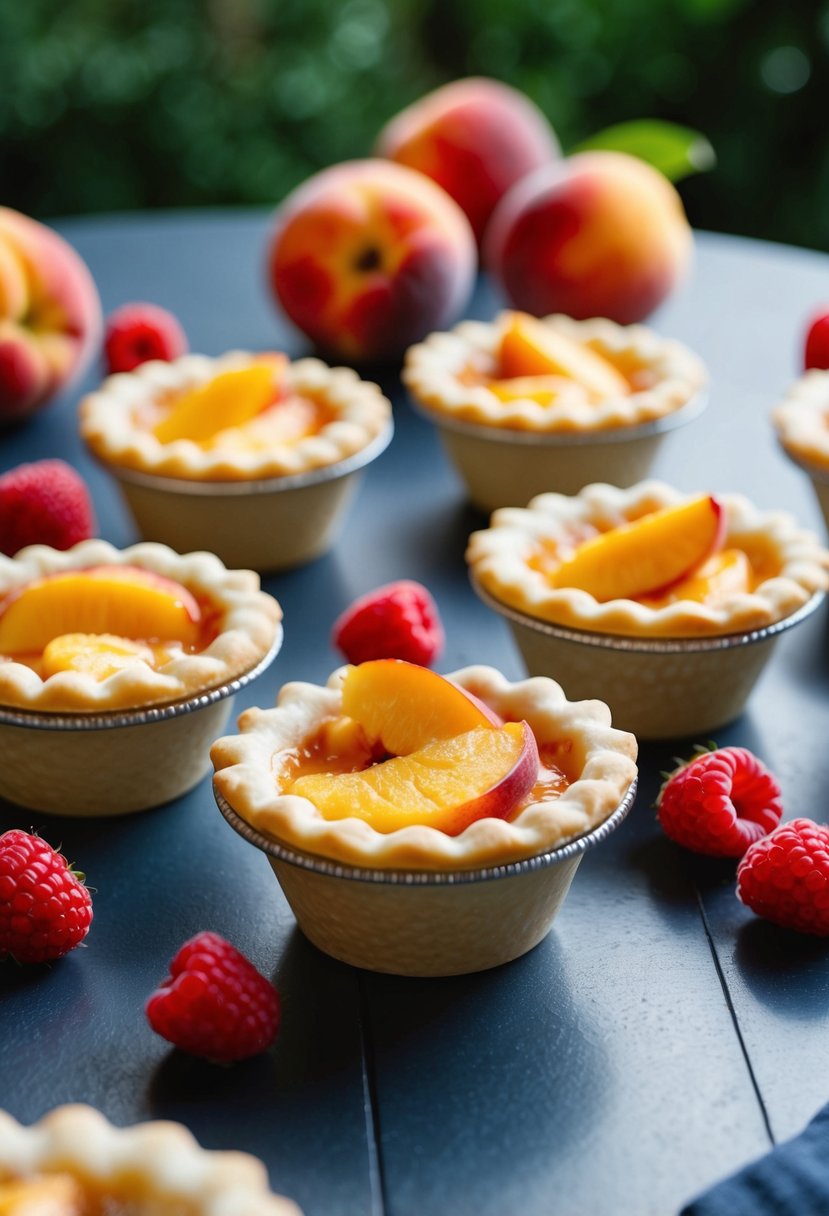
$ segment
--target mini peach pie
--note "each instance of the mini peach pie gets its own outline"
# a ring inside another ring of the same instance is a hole
[[[42,711],[102,711],[171,702],[223,684],[254,668],[281,638],[280,607],[273,598],[260,590],[258,575],[246,570],[228,571],[214,555],[203,552],[180,555],[163,546],[146,542],[121,551],[102,541],[92,539],[63,552],[36,545],[23,550],[13,559],[0,557],[0,705]]]
[[[811,369],[796,381],[772,413],[772,419],[779,441],[789,455],[796,461],[811,465],[829,475],[829,371]]]
[[[690,402],[707,381],[703,364],[689,349],[640,325],[622,326],[602,318],[579,321],[558,314],[540,319],[516,311],[501,313],[493,322],[465,321],[447,333],[436,333],[408,351],[403,377],[414,398],[428,410],[453,419],[508,430],[557,433],[598,432],[641,425],[665,417]]]
[[[158,1121],[121,1128],[113,1127],[93,1108],[78,1105],[58,1108],[32,1126],[23,1126],[0,1110],[0,1216],[185,1216],[301,1216],[295,1203],[271,1193],[264,1165],[245,1153],[204,1151],[182,1125]]]
[[[798,528],[793,518],[781,512],[762,512],[739,494],[686,496],[658,481],[645,481],[625,491],[602,483],[588,486],[576,496],[541,494],[526,509],[506,508],[496,512],[488,529],[472,534],[466,556],[476,584],[505,605],[544,622],[590,632],[651,638],[688,638],[728,634],[764,628],[791,616],[828,585],[829,555],[814,535]]]
[[[256,355],[232,351],[218,359],[189,354],[173,362],[145,362],[132,373],[109,376],[99,390],[87,396],[81,404],[81,432],[90,449],[107,464],[169,478],[232,482],[280,477],[328,467],[360,451],[390,428],[391,407],[377,386],[358,378],[350,368],[331,368],[315,358],[291,362],[281,353]]]
[[[323,687],[298,682],[284,686],[275,709],[245,711],[239,721],[240,734],[217,740],[212,750],[216,788],[235,812],[257,830],[302,852],[375,869],[456,870],[535,856],[595,827],[617,808],[636,779],[634,736],[612,729],[606,707],[595,701],[570,704],[553,680],[537,679],[512,684],[491,667],[471,667],[447,677],[403,660],[383,659],[339,669]]]

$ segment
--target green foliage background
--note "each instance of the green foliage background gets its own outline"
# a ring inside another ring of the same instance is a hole
[[[150,207],[275,203],[296,183],[326,163],[367,154],[381,123],[404,105],[444,80],[468,74],[494,75],[525,90],[546,111],[566,149],[605,125],[648,115],[698,127],[715,145],[717,170],[682,183],[681,190],[694,225],[829,249],[829,0],[558,0],[63,0],[0,0],[0,201],[40,217]]]

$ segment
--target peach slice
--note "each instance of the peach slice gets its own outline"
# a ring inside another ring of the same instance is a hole
[[[42,672],[44,678],[65,671],[73,671],[90,675],[97,681],[101,681],[140,660],[154,667],[154,654],[152,649],[144,643],[128,638],[110,634],[69,633],[60,635],[47,643],[42,655]]]
[[[88,1208],[79,1183],[66,1174],[60,1173],[34,1178],[0,1181],[0,1216],[78,1216]]]
[[[286,792],[308,798],[326,819],[360,818],[382,833],[417,824],[428,825],[450,835],[457,835],[476,820],[485,817],[507,818],[523,801],[534,786],[539,771],[539,756],[534,736],[527,723],[509,723],[499,728],[480,726],[450,738],[437,739],[408,755],[399,755],[359,772],[340,774],[312,774],[298,778]]]
[[[572,398],[575,391],[585,386],[579,385],[571,378],[559,375],[546,374],[543,375],[520,376],[490,381],[486,386],[500,401],[507,402],[530,399],[542,405],[550,405],[568,396]],[[583,393],[595,401],[595,394],[591,394],[587,389]]]
[[[602,602],[620,598],[636,599],[667,587],[697,570],[701,563],[721,547],[725,535],[726,521],[722,505],[713,496],[701,495],[681,504],[652,512],[630,523],[600,534],[582,544],[549,575],[552,585],[558,588],[576,588],[586,591]]]
[[[0,605],[0,654],[10,655],[43,651],[54,638],[72,633],[113,634],[123,638],[180,642],[188,646],[197,642],[201,618],[198,602],[187,589],[171,579],[134,567],[99,567],[47,576],[33,582],[10,594]]]
[[[709,558],[687,576],[672,584],[662,593],[649,597],[641,596],[641,602],[656,607],[682,600],[689,600],[701,603],[714,603],[734,594],[750,592],[752,585],[752,568],[748,557],[742,549],[726,549]]]
[[[491,728],[501,726],[500,718],[488,707],[461,688],[428,668],[397,659],[378,659],[349,668],[342,686],[343,712],[360,723],[370,745],[378,744],[394,756],[404,756],[419,750],[434,740],[451,738],[479,727]]]
[[[618,370],[598,353],[558,332],[542,322],[524,313],[512,313],[509,317],[502,334],[498,355],[501,379],[543,375],[559,375],[575,381],[600,399],[630,395],[630,385]]]
[[[222,372],[207,382],[183,394],[175,400],[169,412],[153,429],[154,436],[164,445],[180,439],[188,439],[196,443],[208,443],[219,432],[232,427],[238,427],[256,417],[275,400],[287,362],[285,355],[274,355],[243,368]]]

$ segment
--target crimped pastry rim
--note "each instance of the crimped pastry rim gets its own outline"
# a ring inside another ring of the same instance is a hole
[[[325,820],[307,799],[276,791],[270,761],[274,751],[300,744],[313,735],[325,718],[340,711],[340,687],[346,668],[335,670],[324,687],[296,681],[283,686],[274,709],[246,711],[239,720],[239,734],[218,739],[211,749],[215,788],[233,810],[255,829],[298,851],[368,870],[430,870],[451,871],[487,868],[538,856],[596,828],[618,809],[636,778],[636,741],[632,734],[611,727],[608,707],[599,701],[568,702],[560,685],[546,677],[535,677],[512,683],[494,668],[476,665],[451,673],[446,677],[473,693],[504,717],[527,720],[540,743],[567,735],[584,756],[579,776],[558,799],[528,805],[513,822],[490,818],[476,821],[456,837],[429,826],[413,825],[384,834],[359,819]]]
[[[0,1177],[8,1171],[10,1181],[48,1172],[72,1174],[73,1167],[82,1172],[81,1182],[105,1188],[133,1172],[154,1191],[152,1202],[188,1203],[199,1216],[302,1216],[296,1203],[272,1192],[263,1162],[245,1152],[204,1150],[183,1125],[169,1121],[154,1121],[116,1128],[98,1111],[81,1103],[55,1108],[33,1125],[21,1125],[9,1114],[0,1110]]]
[[[771,418],[778,440],[788,456],[797,463],[804,465],[809,473],[815,475],[817,480],[829,480],[829,370],[810,369],[792,384],[782,399],[772,410]]]
[[[448,331],[434,333],[407,350],[402,378],[412,396],[424,411],[441,419],[471,423],[501,431],[528,432],[532,434],[597,435],[619,431],[626,436],[631,429],[671,416],[694,399],[708,381],[702,360],[678,341],[664,338],[642,325],[623,326],[603,317],[581,321],[556,313],[538,320],[575,341],[594,341],[600,352],[632,354],[661,374],[654,387],[597,403],[574,403],[562,401],[546,406],[526,398],[504,403],[483,385],[462,385],[456,377],[472,358],[493,355],[510,311],[504,311],[491,322],[463,321]]]
[[[391,437],[392,416],[390,403],[376,384],[361,379],[350,367],[331,367],[316,358],[304,358],[289,363],[285,373],[291,390],[323,395],[337,416],[317,433],[290,444],[254,452],[202,449],[194,441],[181,439],[165,444],[134,422],[133,409],[141,400],[203,384],[222,372],[244,368],[257,358],[252,352],[232,351],[218,357],[190,354],[170,362],[152,361],[140,365],[132,372],[108,376],[99,388],[82,399],[79,412],[81,436],[98,460],[120,472],[138,471],[164,479],[213,482],[251,482],[293,476],[326,469],[360,453],[381,436]]]
[[[600,603],[590,593],[570,588],[552,588],[544,575],[531,569],[526,561],[536,540],[566,534],[566,524],[599,521],[622,523],[646,511],[678,504],[691,497],[658,480],[645,480],[625,490],[598,482],[583,488],[577,495],[541,494],[523,508],[502,508],[494,512],[489,527],[471,534],[465,555],[474,581],[501,602],[539,620],[588,632],[649,638],[682,638],[735,634],[760,629],[788,617],[829,586],[829,555],[814,533],[799,528],[792,516],[784,512],[762,512],[741,494],[717,494],[726,509],[728,522],[725,546],[730,538],[758,536],[772,539],[781,563],[781,574],[763,582],[751,593],[738,593],[714,607],[685,600],[656,609],[625,598]]]
[[[62,552],[45,546],[28,546],[11,559],[0,555],[0,598],[42,576],[101,566],[134,566],[168,577],[203,596],[225,613],[222,630],[204,650],[194,654],[182,654],[156,670],[140,660],[99,682],[81,672],[59,672],[44,680],[24,664],[11,660],[0,662],[0,711],[17,710],[67,714],[67,723],[77,713],[123,713],[179,701],[227,685],[256,668],[282,640],[281,607],[275,599],[261,589],[259,576],[251,570],[228,570],[216,555],[202,551],[182,555],[157,542],[142,542],[122,550],[102,540],[88,540]]]

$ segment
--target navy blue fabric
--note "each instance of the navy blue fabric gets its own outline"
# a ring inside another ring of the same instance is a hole
[[[767,1155],[711,1189],[684,1208],[680,1216],[829,1216],[829,1104],[820,1111],[799,1136],[778,1146]]]

